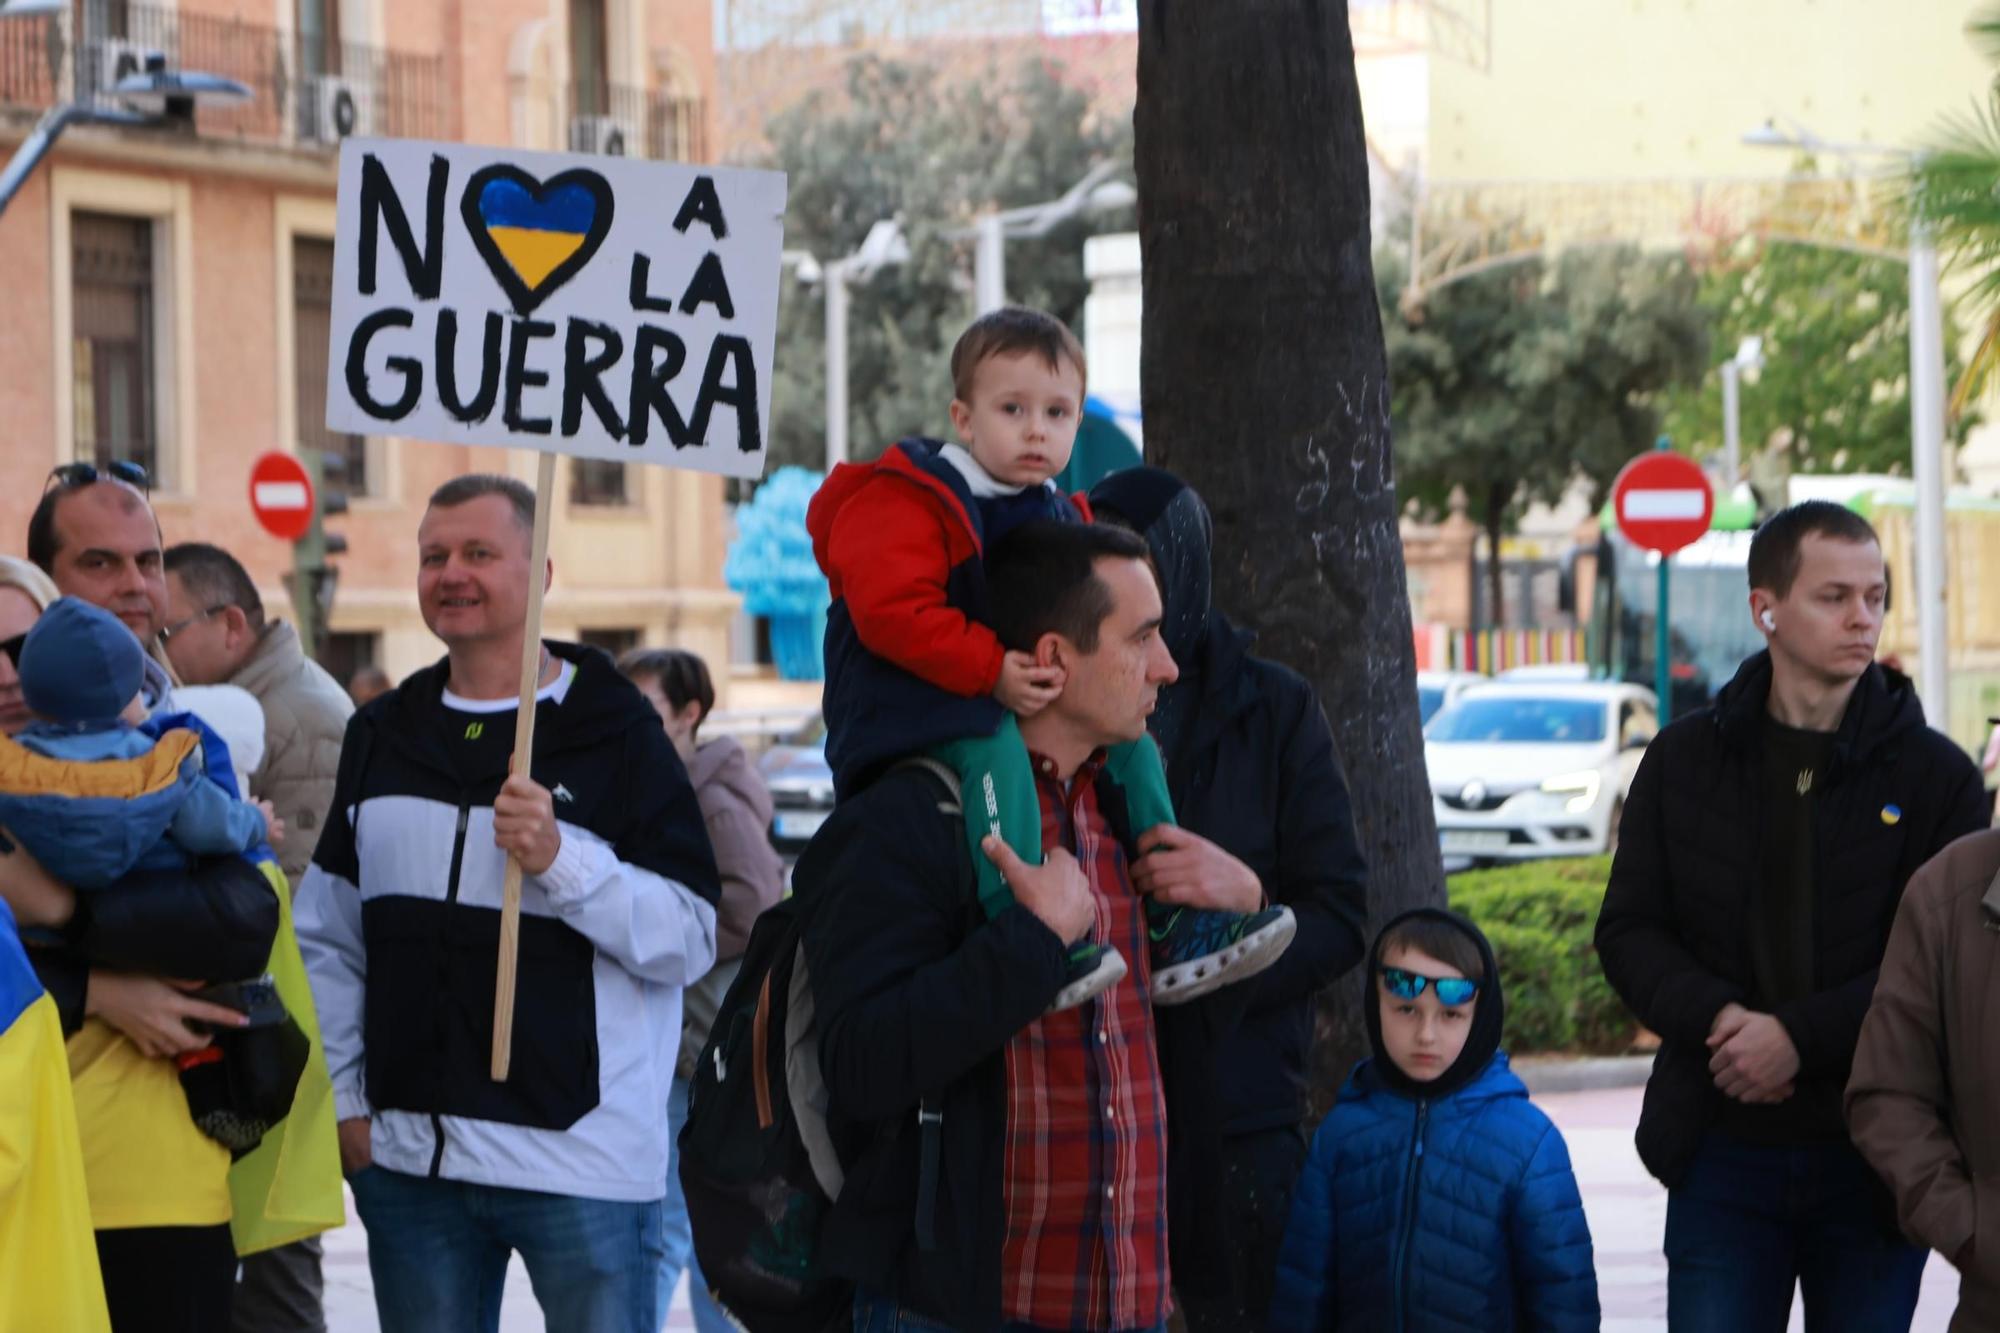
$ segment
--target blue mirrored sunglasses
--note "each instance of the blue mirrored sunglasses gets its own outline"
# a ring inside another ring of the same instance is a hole
[[[1443,1005],[1454,1006],[1469,1002],[1476,995],[1480,983],[1475,979],[1461,977],[1441,978],[1429,977],[1400,968],[1384,967],[1381,972],[1384,983],[1392,995],[1405,1000],[1415,1000],[1429,985]]]

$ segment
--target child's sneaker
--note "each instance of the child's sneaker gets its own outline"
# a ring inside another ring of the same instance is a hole
[[[1150,995],[1155,1006],[1169,1006],[1189,1002],[1222,986],[1248,978],[1270,966],[1282,955],[1295,934],[1296,920],[1289,907],[1277,906],[1246,914],[1165,906],[1150,911],[1152,978]]]
[[[1085,941],[1072,947],[1069,953],[1069,967],[1066,982],[1046,1012],[1055,1012],[1075,1007],[1111,988],[1126,976],[1128,969],[1126,961],[1116,948]]]

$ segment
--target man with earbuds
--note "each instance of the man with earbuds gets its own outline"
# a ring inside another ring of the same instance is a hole
[[[1848,1138],[1841,1099],[1896,909],[1910,874],[1947,844],[1986,825],[1981,775],[1969,756],[1927,724],[1910,680],[1874,660],[1889,587],[1879,540],[1865,519],[1839,505],[1808,501],[1775,514],[1756,531],[1749,558],[1749,613],[1768,641],[1708,706],[1665,727],[1650,746],[1632,784],[1595,940],[1607,978],[1662,1043],[1647,1089],[1636,1144],[1649,1170],[1668,1186],[1669,1329],[1717,1333],[1783,1331],[1798,1286],[1810,1325],[1907,1330],[1927,1254],[1901,1241],[1882,1189]]]

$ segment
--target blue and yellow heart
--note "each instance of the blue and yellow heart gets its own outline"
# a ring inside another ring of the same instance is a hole
[[[564,171],[543,182],[513,166],[504,164],[484,168],[469,179],[461,209],[471,238],[519,313],[526,315],[583,268],[608,233],[614,202],[609,184],[596,172],[580,169]]]

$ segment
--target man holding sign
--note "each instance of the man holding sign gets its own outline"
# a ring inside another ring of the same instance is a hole
[[[509,774],[529,599],[530,553],[535,496],[512,478],[469,475],[435,492],[419,530],[419,607],[448,656],[360,710],[348,727],[332,809],[298,898],[298,920],[336,1091],[343,1162],[369,1237],[370,1264],[384,1333],[450,1333],[493,1327],[510,1251],[522,1254],[551,1330],[635,1329],[654,1317],[668,1148],[664,1110],[679,1035],[681,990],[713,965],[717,879],[696,795],[648,704],[600,652],[563,643],[541,646],[533,768]],[[504,1083],[490,1078],[502,878],[510,855],[523,870],[512,1068]]]
[[[493,1329],[509,1251],[522,1253],[551,1330],[631,1330],[654,1322],[668,1144],[665,1110],[680,1028],[681,989],[713,964],[717,877],[696,797],[650,706],[601,653],[540,640],[540,609],[555,453],[756,477],[763,467],[784,206],[782,175],[463,145],[348,139],[342,149],[328,379],[330,428],[540,451],[537,490],[503,477],[462,477],[437,490],[420,528],[420,607],[449,657],[358,712],[347,733],[334,803],[298,908],[323,1013],[343,1140],[386,1333]]]

